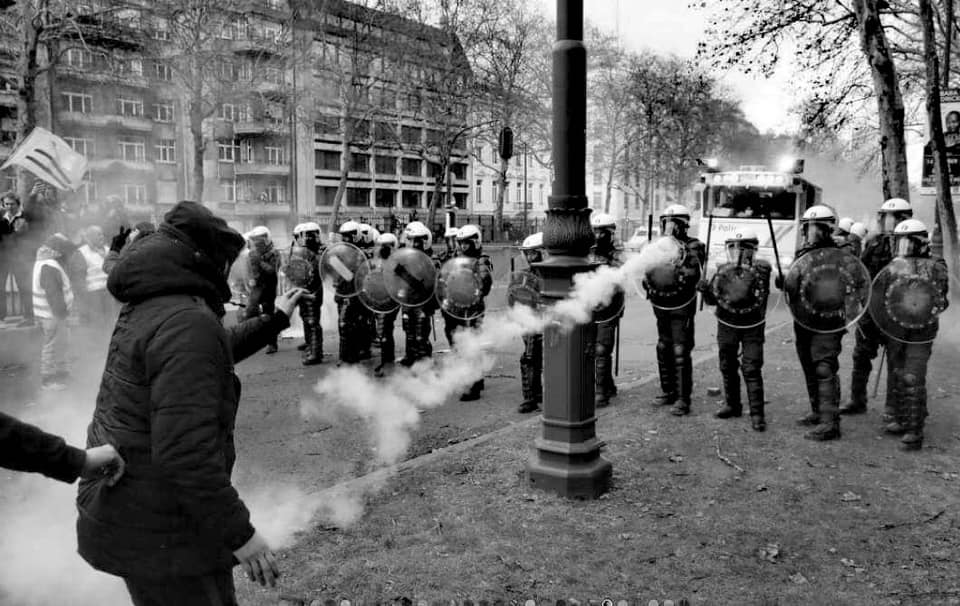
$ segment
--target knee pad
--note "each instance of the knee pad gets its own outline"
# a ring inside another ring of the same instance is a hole
[[[605,344],[598,341],[595,345],[595,354],[598,358],[603,357],[610,355],[610,350]]]
[[[659,340],[656,346],[658,355],[663,356],[667,356],[670,352],[670,346],[665,343]]]
[[[814,373],[818,379],[823,380],[832,378],[834,374],[832,367],[828,363],[820,362],[815,365],[814,369]]]
[[[675,344],[672,348],[672,353],[675,358],[682,358],[686,356],[686,349],[683,345]]]
[[[917,374],[910,372],[904,372],[900,374],[900,380],[904,388],[917,388],[920,384],[919,378]]]

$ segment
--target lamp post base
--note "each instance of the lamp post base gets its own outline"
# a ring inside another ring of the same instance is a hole
[[[536,450],[527,464],[527,473],[530,486],[570,498],[595,499],[608,490],[612,474],[612,464],[599,455],[599,442],[594,438],[587,442],[573,445],[541,439],[537,440]]]

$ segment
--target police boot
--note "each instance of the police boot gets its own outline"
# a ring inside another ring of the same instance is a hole
[[[683,353],[677,353],[674,364],[676,369],[677,387],[679,398],[671,408],[671,413],[675,416],[684,416],[690,413],[691,406],[692,384],[692,361],[686,358]]]
[[[468,391],[464,393],[459,397],[461,402],[474,401],[480,399],[482,391],[484,387],[484,380],[482,379],[473,383]]]
[[[903,395],[902,404],[904,411],[904,417],[903,421],[906,431],[901,440],[901,449],[908,451],[918,450],[922,448],[923,436],[923,427],[926,415],[926,390],[924,385],[915,385],[918,381],[915,374],[909,374],[910,379],[905,381],[906,384],[902,386],[901,394]]]
[[[869,372],[865,373],[860,369],[855,368],[852,375],[850,389],[850,400],[842,405],[839,410],[840,415],[847,415],[862,414],[866,412],[867,408],[867,389],[869,376]]]
[[[901,396],[897,379],[897,371],[891,371],[888,365],[885,402],[883,412],[881,416],[881,422],[886,425],[894,424],[899,425],[898,418],[898,408]]]
[[[725,397],[725,405],[714,413],[715,418],[724,419],[742,416],[742,405],[740,397],[740,391],[739,376],[732,373],[722,373],[723,388]]]
[[[677,401],[676,386],[672,356],[668,355],[666,349],[658,343],[656,350],[659,378],[661,389],[661,394],[656,397],[652,403],[656,406],[668,406],[672,405]]]
[[[521,364],[521,372],[523,401],[518,408],[518,413],[525,414],[538,410],[542,401],[542,387],[540,383],[539,371],[529,364]]]
[[[322,333],[322,327],[318,326],[312,326],[305,330],[305,335],[309,335],[307,348],[302,359],[302,365],[307,366],[320,364],[323,362]]]
[[[766,427],[764,412],[764,390],[762,380],[756,380],[752,379],[746,381],[746,389],[748,398],[752,430],[760,432],[765,431]]]
[[[816,381],[808,381],[806,384],[811,411],[804,416],[797,420],[797,424],[801,426],[815,426],[819,424],[821,419],[817,383]]]
[[[821,422],[814,429],[803,436],[809,440],[824,441],[839,439],[841,436],[839,420],[839,412],[836,399],[836,381],[839,379],[835,376],[828,379],[822,379],[818,381],[818,394]]]

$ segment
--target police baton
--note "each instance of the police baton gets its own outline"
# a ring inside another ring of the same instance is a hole
[[[648,217],[648,242],[652,241],[653,218],[653,214],[649,212]]]
[[[886,355],[886,347],[887,346],[883,345],[881,351],[881,355],[876,377],[875,384],[873,392],[873,397],[876,398],[877,397],[880,381],[881,376],[883,372],[884,363]]]
[[[615,361],[614,376],[618,376],[619,374],[620,343],[620,336],[619,321],[618,321],[615,328]]]
[[[706,248],[704,267],[702,273],[705,274],[709,266],[710,248],[711,244],[712,228],[713,214],[711,209],[708,216],[708,229],[705,246]],[[701,293],[699,310],[702,311],[704,304],[704,300],[705,298],[703,293]],[[706,275],[703,275],[701,279],[706,279]]]
[[[776,264],[780,283],[783,284],[783,276],[779,257],[777,241],[772,222],[771,214],[768,205],[765,205],[766,217]]]

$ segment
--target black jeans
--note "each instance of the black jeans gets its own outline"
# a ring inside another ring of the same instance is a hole
[[[123,578],[135,606],[237,606],[232,570],[225,570],[202,576],[188,577],[177,577],[162,579],[143,579]]]

